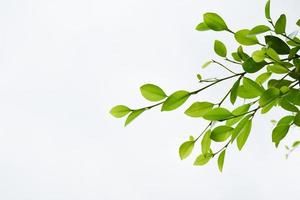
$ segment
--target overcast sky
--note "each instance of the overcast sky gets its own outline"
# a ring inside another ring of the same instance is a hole
[[[155,109],[145,113],[127,127],[123,127],[124,121],[112,118],[108,113],[111,107],[117,104],[125,104],[134,108],[150,104],[139,95],[139,86],[145,83],[153,83],[159,85],[168,93],[181,89],[192,90],[199,87],[195,75],[200,72],[204,77],[227,76],[226,72],[214,65],[203,72],[201,65],[209,59],[215,58],[212,47],[214,39],[220,39],[228,46],[228,50],[235,50],[237,45],[229,33],[198,32],[193,29],[202,19],[202,14],[209,11],[218,12],[233,30],[252,27],[257,24],[264,24],[264,1],[258,0],[237,1],[233,0],[150,0],[48,0],[1,0],[0,6],[0,199],[7,200],[163,200],[201,199],[220,200],[286,199],[293,200],[300,199],[299,186],[300,149],[287,160],[283,159],[285,152],[283,145],[300,138],[299,129],[292,130],[289,136],[277,150],[271,142],[272,119],[279,119],[284,113],[275,111],[263,116],[255,117],[253,130],[244,148],[240,153],[234,144],[228,150],[225,161],[224,172],[219,174],[215,158],[206,167],[193,167],[193,160],[200,151],[200,146],[195,147],[195,152],[188,160],[180,161],[178,154],[178,146],[191,135],[197,136],[206,124],[203,120],[189,118],[183,114],[185,108],[195,100],[218,100],[229,82],[192,98],[186,105],[174,112],[162,113]],[[295,23],[299,16],[300,0],[272,0],[272,16],[276,18],[282,13],[287,13],[289,33],[296,29]]]

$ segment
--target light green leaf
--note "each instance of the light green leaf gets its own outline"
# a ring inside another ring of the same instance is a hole
[[[280,142],[287,134],[289,130],[290,126],[291,125],[281,125],[277,126],[273,129],[272,134],[272,142],[274,142],[276,147],[278,147],[278,146]]]
[[[185,112],[185,114],[191,117],[203,117],[207,112],[211,110],[214,104],[213,104],[209,102],[196,102],[192,104]]]
[[[205,13],[203,16],[204,21],[207,26],[211,29],[215,31],[221,31],[228,30],[228,28],[225,22],[218,14],[214,13]]]
[[[176,109],[182,105],[189,97],[190,96],[190,92],[182,90],[180,90],[175,92],[166,99],[162,106],[162,107],[161,111],[170,111]]]
[[[203,22],[201,23],[199,23],[196,27],[195,29],[198,31],[206,31],[211,29]]]
[[[142,96],[146,99],[150,101],[159,101],[167,97],[167,96],[163,90],[159,87],[153,84],[146,84],[142,86],[141,85],[140,89]]]
[[[234,60],[238,62],[241,62],[241,58],[239,56],[237,52],[234,52],[231,54]]]
[[[268,65],[267,69],[272,72],[278,74],[284,74],[288,72],[288,69],[283,66],[282,66],[278,64],[271,64],[273,65]]]
[[[257,26],[256,26],[250,30],[249,35],[250,36],[256,35],[264,33],[271,30],[270,29],[268,26],[264,25],[259,25]]]
[[[265,6],[265,17],[270,20],[271,20],[270,13],[270,0],[268,0]]]
[[[219,126],[213,129],[211,133],[210,138],[216,142],[222,142],[226,141],[229,136],[231,136],[233,129],[233,128],[229,126],[222,125],[220,126]]]
[[[255,62],[260,62],[264,61],[265,57],[265,51],[263,50],[256,50],[258,51],[254,51],[252,55],[252,57]]]
[[[182,160],[188,157],[191,153],[194,147],[195,141],[187,141],[185,142],[181,145],[179,149],[179,153],[181,160]]]
[[[239,150],[241,150],[246,142],[251,131],[252,124],[252,120],[248,120],[245,124],[244,128],[241,131],[237,137],[237,145]]]
[[[201,74],[197,74],[197,76],[198,80],[202,80],[202,78]]]
[[[141,114],[147,109],[143,108],[142,109],[134,110],[129,114],[125,122],[125,126],[126,126],[130,123]]]
[[[279,56],[276,51],[271,48],[268,48],[266,51],[266,53],[269,57],[270,58],[276,62],[280,63],[281,61]]]
[[[295,117],[294,120],[294,124],[300,127],[300,112],[298,112]]]
[[[208,153],[210,149],[211,141],[210,137],[211,133],[211,130],[208,130],[204,135],[201,142],[201,146],[202,154]]]
[[[273,73],[267,72],[260,74],[256,79],[255,81],[260,84],[262,84],[269,79],[272,74]]]
[[[240,79],[238,79],[234,84],[231,89],[230,94],[230,100],[232,104],[234,104],[237,98],[238,90],[240,82]]]
[[[269,88],[269,89],[265,91],[262,95],[259,100],[259,105],[262,107],[266,106],[268,104],[275,99],[280,95],[280,90],[277,88]]]
[[[232,113],[226,109],[225,108],[217,107],[219,108],[215,108],[207,112],[203,117],[204,119],[212,121],[216,121],[225,120],[227,118],[232,116]]]
[[[225,150],[223,150],[220,154],[218,158],[218,167],[220,172],[222,172],[224,163],[225,156],[226,152],[226,148]]]
[[[132,110],[126,106],[122,105],[118,105],[114,107],[110,110],[110,114],[117,118],[120,118],[125,116]]]
[[[295,118],[296,117],[292,115],[288,115],[283,117],[277,122],[277,126],[286,125],[291,125],[293,122]]]
[[[246,89],[250,92],[254,94],[257,94],[259,96],[265,91],[261,86],[254,81],[251,80],[251,79],[244,77],[243,80],[243,84]]]
[[[238,116],[240,117],[235,117],[226,121],[226,125],[229,126],[231,126],[235,124],[241,120],[244,116],[242,114],[246,113],[249,109],[251,105],[249,104],[245,104],[243,105],[242,105],[238,107],[232,111],[232,114],[236,116]],[[239,116],[240,114],[241,116]]]
[[[237,125],[234,129],[232,134],[231,141],[232,142],[243,132],[246,127],[245,124],[246,126],[246,122],[247,124],[251,116],[251,114],[250,114],[246,116],[237,124]]]
[[[279,34],[285,33],[286,25],[286,17],[283,13],[276,22],[275,25],[275,31],[278,35]]]
[[[275,99],[273,100],[265,106],[263,108],[262,106],[261,113],[262,114],[264,114],[270,111],[273,107],[277,105],[278,101],[278,99]]]
[[[208,153],[204,154],[202,154],[197,157],[194,163],[194,166],[201,166],[207,164],[212,157],[212,154]]]
[[[237,32],[236,32],[234,36],[237,42],[243,45],[249,46],[258,44],[258,40],[257,40],[256,36],[249,36],[250,30],[247,29],[243,29],[241,30]]]
[[[215,40],[214,45],[214,50],[216,54],[222,57],[226,57],[227,55],[227,51],[226,47],[221,41],[217,40]]]
[[[209,66],[212,62],[212,60],[205,62],[202,66],[203,69]]]

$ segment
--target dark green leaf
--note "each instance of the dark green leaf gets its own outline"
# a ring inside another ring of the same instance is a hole
[[[196,102],[192,104],[185,112],[185,114],[191,117],[203,117],[207,112],[211,110],[214,104],[213,104],[209,102]]]
[[[289,86],[292,82],[292,81],[284,79],[282,80],[271,79],[270,81],[269,79],[268,86],[269,88],[273,87],[280,88],[283,86]]]
[[[122,105],[118,105],[114,107],[110,110],[111,115],[112,115],[117,118],[120,118],[125,116],[132,110],[126,106]]]
[[[134,110],[129,114],[125,122],[125,126],[126,126],[130,123],[141,114],[147,109],[143,108],[142,109]]]
[[[256,62],[252,59],[254,58],[249,57],[243,64],[242,66],[243,66],[244,71],[250,73],[254,73],[258,71],[264,67],[267,63],[264,61],[260,62]]]
[[[300,127],[300,112],[298,112],[295,117],[294,120],[294,124]]]
[[[140,89],[142,96],[146,99],[150,101],[159,101],[167,97],[167,96],[163,90],[159,87],[153,84],[146,84],[142,86],[141,85]]]
[[[257,26],[256,26],[252,29],[250,30],[249,34],[250,36],[255,35],[261,34],[266,32],[271,30],[270,29],[268,26],[264,25],[259,25]]]
[[[285,33],[286,25],[286,17],[283,13],[276,22],[275,25],[275,31],[278,35],[279,34]]]
[[[298,89],[290,89],[288,93],[285,97],[292,103],[295,105],[296,105],[300,106],[300,90]]]
[[[245,124],[243,129],[241,131],[237,137],[237,145],[239,150],[241,150],[246,142],[251,131],[252,121],[253,120],[248,120]]]
[[[228,126],[222,125],[220,126],[219,126],[213,129],[211,133],[210,138],[216,142],[221,142],[226,141],[229,136],[231,136],[233,128]]]
[[[237,42],[243,45],[250,46],[250,45],[254,45],[258,44],[258,40],[257,40],[256,36],[249,36],[249,34],[250,30],[246,29],[242,29],[244,30],[241,30],[237,32],[236,32],[234,36]]]
[[[264,114],[268,112],[276,105],[277,105],[278,101],[278,99],[275,99],[273,100],[261,109],[261,114]]]
[[[220,154],[218,158],[218,167],[220,172],[222,172],[224,163],[225,156],[226,152],[226,148],[225,150],[223,150]]]
[[[214,45],[214,50],[216,54],[222,57],[226,57],[227,55],[227,51],[226,47],[221,41],[217,40],[215,40]]]
[[[162,111],[170,111],[178,108],[179,107],[189,98],[190,94],[188,91],[180,90],[175,92],[166,99],[162,106],[161,112]]]
[[[237,50],[238,56],[244,61],[246,61],[250,56],[244,52],[242,46],[239,46]]]
[[[300,26],[300,19],[298,19],[299,20],[295,23],[299,26]]]
[[[298,112],[299,111],[297,107],[284,98],[282,98],[279,103],[280,106],[284,109],[288,111],[294,112]]]
[[[233,115],[232,114],[232,113],[226,109],[224,108],[222,108],[218,107],[220,108],[215,108],[207,112],[203,117],[204,119],[212,121],[216,121],[223,120]]]
[[[259,100],[259,105],[262,107],[266,106],[268,104],[275,99],[280,95],[280,90],[276,88],[270,88],[264,92]]]
[[[179,153],[181,160],[182,160],[188,157],[191,153],[194,147],[194,145],[195,141],[187,141],[185,142],[181,145],[179,149]]]
[[[225,22],[224,21],[218,14],[214,13],[205,13],[203,16],[204,21],[207,26],[211,29],[215,31],[223,31],[228,29],[228,28]]]
[[[278,54],[282,55],[289,54],[290,50],[290,48],[284,41],[279,38],[275,36],[268,35],[266,36],[265,37],[265,43],[271,48],[275,50]]]

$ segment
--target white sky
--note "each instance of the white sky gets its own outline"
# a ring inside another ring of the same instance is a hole
[[[231,146],[226,155],[224,171],[221,175],[218,171],[215,158],[205,167],[192,167],[193,160],[200,151],[200,146],[196,146],[194,155],[185,161],[180,161],[177,151],[180,144],[191,135],[197,136],[205,125],[204,121],[197,119],[191,119],[183,115],[183,110],[195,100],[216,100],[229,83],[213,90],[196,96],[180,109],[171,113],[160,113],[157,109],[145,113],[125,129],[122,120],[113,119],[108,113],[109,109],[116,104],[124,104],[135,107],[149,105],[139,95],[139,86],[148,82],[158,84],[169,93],[179,89],[191,90],[199,87],[195,75],[200,72],[206,77],[225,76],[226,72],[214,66],[204,71],[199,67],[206,61],[214,56],[212,46],[214,39],[220,39],[225,42],[229,50],[233,50],[237,47],[231,35],[224,33],[205,32],[201,33],[194,30],[195,25],[202,20],[202,14],[209,11],[218,12],[232,29],[250,28],[257,24],[265,23],[263,12],[265,1],[257,0],[240,1],[232,0],[219,1],[215,0],[154,0],[150,1],[140,0],[53,0],[49,1],[41,0],[1,0],[0,6],[0,199],[7,200],[152,200],[208,199],[213,200],[226,199],[230,200],[265,199],[300,199],[299,186],[299,150],[287,160],[284,159],[285,150],[282,146],[300,138],[299,129],[291,131],[289,137],[279,149],[275,149],[271,141],[272,119],[278,119],[283,113],[274,112],[262,117],[256,117],[252,133],[242,152],[238,152],[235,145]],[[272,14],[276,19],[283,11],[288,17],[288,27],[291,32],[296,28],[294,24],[299,15],[300,0],[272,0]]]

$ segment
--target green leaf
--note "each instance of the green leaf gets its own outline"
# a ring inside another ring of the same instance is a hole
[[[265,57],[265,51],[263,50],[256,50],[258,51],[254,51],[252,55],[252,57],[255,62],[260,62],[264,61]]]
[[[238,56],[244,61],[246,61],[250,56],[244,52],[242,46],[239,46],[237,50]]]
[[[231,136],[233,129],[233,128],[228,126],[222,125],[220,126],[219,126],[213,129],[211,133],[210,138],[216,142],[222,142],[226,141],[229,136]]]
[[[252,59],[254,58],[249,57],[242,65],[245,72],[252,73],[254,73],[258,71],[264,67],[267,63],[264,61],[260,62],[256,62]]]
[[[284,41],[279,38],[275,36],[268,35],[266,36],[265,37],[265,43],[271,48],[275,50],[278,54],[282,55],[289,54],[290,50],[290,48]]]
[[[268,81],[268,86],[269,88],[273,87],[280,88],[283,86],[287,86],[291,85],[292,81],[283,79],[284,80],[280,80],[272,79]]]
[[[288,69],[278,64],[271,64],[273,65],[269,65],[267,68],[268,70],[274,73],[279,74],[284,74],[288,72]]]
[[[240,82],[240,79],[238,79],[233,85],[230,92],[230,100],[232,104],[234,104],[237,98],[237,95]]]
[[[250,30],[249,35],[250,36],[256,35],[264,33],[271,30],[270,29],[268,26],[264,25],[259,25],[257,26],[256,26]]]
[[[262,95],[259,100],[259,105],[262,107],[266,106],[268,104],[275,99],[280,95],[280,90],[277,88],[269,88],[269,89],[265,91]]]
[[[181,145],[179,149],[179,153],[181,160],[182,160],[188,157],[191,153],[194,147],[194,145],[195,141],[187,141],[185,142]]]
[[[232,113],[234,115],[239,117],[235,117],[226,121],[226,125],[228,126],[231,126],[235,124],[241,120],[244,116],[242,114],[246,113],[249,109],[251,105],[249,104],[246,104],[242,105],[233,110]],[[239,116],[240,115],[242,116]]]
[[[270,13],[270,0],[268,0],[265,6],[265,17],[270,20],[271,20]]]
[[[299,26],[300,26],[300,19],[298,19],[299,20],[295,23]]]
[[[243,29],[239,31],[234,34],[234,36],[237,42],[243,45],[249,46],[258,44],[258,40],[257,40],[256,36],[249,36],[250,30],[246,29]]]
[[[226,148],[225,150],[223,150],[220,154],[218,158],[218,167],[220,172],[222,172],[224,163],[225,156],[226,152]]]
[[[199,74],[197,74],[197,78],[199,81],[202,80],[202,76]]]
[[[280,15],[279,19],[276,21],[275,26],[275,33],[280,34],[281,34],[285,33],[286,25],[286,17],[283,13],[282,15]]]
[[[226,47],[221,41],[217,40],[215,40],[214,45],[214,50],[216,54],[222,57],[226,57],[227,55],[227,51]]]
[[[259,94],[250,90],[243,85],[241,85],[240,87],[239,85],[238,92],[238,96],[241,98],[247,99],[251,99],[255,98],[259,96]]]
[[[129,114],[125,122],[125,126],[126,126],[130,123],[141,114],[147,109],[143,108],[142,109],[134,110]]]
[[[276,99],[273,100],[261,109],[261,114],[264,114],[268,112],[276,105],[277,105],[278,100]]]
[[[290,126],[291,125],[281,125],[277,126],[273,129],[272,134],[272,142],[274,142],[276,147],[278,147],[278,146],[280,142],[287,134],[289,130]]]
[[[209,102],[196,102],[192,104],[185,112],[185,114],[191,117],[203,117],[207,112],[211,110],[214,104]]]
[[[209,66],[212,62],[212,60],[205,62],[202,66],[203,69]]]
[[[287,95],[286,96],[286,97],[289,101],[295,105],[296,105],[300,106],[300,90],[298,89],[292,89],[294,88],[290,89]]]
[[[221,31],[228,30],[228,28],[225,22],[224,21],[218,14],[214,13],[205,13],[203,16],[204,21],[207,26],[211,29],[215,31]]]
[[[201,142],[201,146],[202,154],[208,153],[210,149],[211,141],[210,137],[211,133],[211,130],[208,130],[204,135]]]
[[[244,77],[243,80],[243,84],[246,89],[251,93],[256,94],[254,95],[260,96],[265,90],[258,84],[254,81],[251,80],[251,79]]]
[[[300,141],[295,141],[292,145],[293,149],[294,148],[300,145]]]
[[[190,94],[188,91],[180,90],[175,92],[166,99],[162,106],[161,112],[162,111],[170,111],[178,108],[179,107],[189,98]]]
[[[203,117],[204,119],[212,121],[218,121],[223,120],[227,118],[232,116],[232,113],[226,109],[225,108],[217,107],[219,108],[215,108],[207,112]]]
[[[239,150],[241,150],[246,142],[251,131],[252,124],[252,120],[248,120],[245,124],[244,128],[241,131],[237,137],[237,145]]]
[[[243,118],[237,125],[234,129],[232,134],[231,141],[232,143],[242,132],[246,131],[244,130],[246,127],[245,125],[248,123],[251,116],[251,114],[248,115],[244,117]]]
[[[280,106],[284,109],[288,111],[294,112],[298,112],[299,111],[297,107],[289,102],[289,101],[284,98],[282,98],[279,103]]]
[[[195,29],[198,31],[206,31],[211,29],[203,22],[201,23],[199,23],[196,27]]]
[[[300,112],[298,112],[295,117],[294,120],[294,122],[293,123],[298,126],[300,127]]]
[[[167,97],[167,96],[163,90],[159,87],[153,84],[146,84],[142,86],[141,85],[140,89],[142,96],[146,99],[150,101],[159,101]]]
[[[117,118],[120,118],[125,116],[132,110],[126,106],[122,105],[118,105],[114,107],[110,110],[110,114]]]
[[[267,72],[260,74],[256,79],[255,81],[260,84],[262,84],[269,79],[272,74],[273,73]]]
[[[276,51],[271,48],[269,48],[266,50],[266,54],[269,55],[267,56],[276,62],[280,63],[281,61],[279,56]]]
[[[241,62],[241,58],[239,56],[237,52],[234,52],[231,54],[234,60],[238,62]]]
[[[204,154],[202,154],[197,157],[194,163],[194,166],[201,166],[207,164],[212,157],[212,154],[208,153]]]
[[[288,125],[290,126],[293,122],[295,118],[295,116],[291,115],[287,115],[289,116],[285,116],[280,119],[277,124],[277,126]]]

